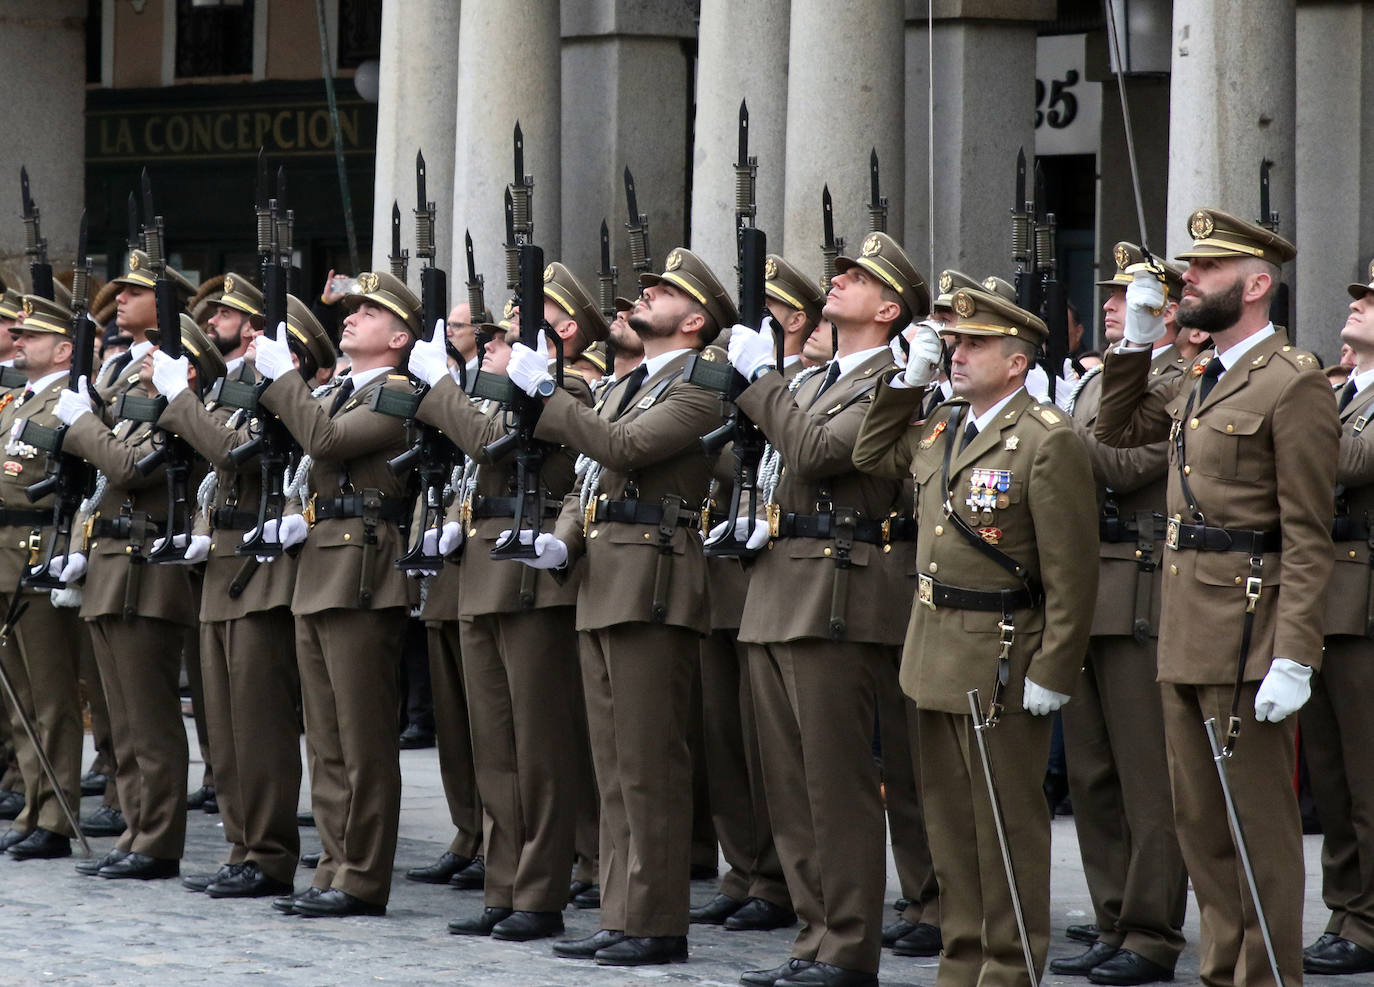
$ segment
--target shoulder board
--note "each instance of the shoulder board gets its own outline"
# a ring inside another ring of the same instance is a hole
[[[1320,364],[1316,357],[1308,351],[1289,345],[1284,345],[1275,355],[1289,363],[1300,370],[1311,370],[1320,368]]]
[[[881,378],[868,380],[861,387],[843,401],[825,410],[822,414],[828,417],[836,414],[855,404],[862,399],[870,395],[877,387],[881,380]],[[874,371],[867,371],[865,376],[871,375]]]
[[[586,374],[572,367],[565,367],[563,372],[565,376],[572,375],[585,380],[587,379]]]
[[[1066,416],[1056,406],[1040,403],[1034,403],[1029,405],[1025,416],[1035,420],[1048,429],[1065,426],[1067,420]]]
[[[401,373],[393,373],[387,375],[386,379],[389,381],[412,383],[412,380],[409,375]]]

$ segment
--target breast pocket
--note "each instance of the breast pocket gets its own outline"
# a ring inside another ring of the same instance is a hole
[[[1268,456],[1257,454],[1262,443],[1266,417],[1259,412],[1221,407],[1213,410],[1200,422],[1199,437],[1199,456],[1195,459],[1190,456],[1191,465],[1210,475],[1226,479],[1257,480],[1265,475]]]

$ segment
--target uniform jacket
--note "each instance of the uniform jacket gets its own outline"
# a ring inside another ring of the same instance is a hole
[[[400,374],[381,374],[354,392],[335,417],[328,414],[334,395],[332,391],[316,399],[298,373],[290,373],[274,381],[261,395],[263,405],[276,413],[312,460],[308,483],[314,499],[322,501],[375,488],[386,498],[408,498],[408,476],[395,477],[386,463],[408,448],[403,419],[372,411],[368,406],[372,393],[384,385],[409,389],[410,379]],[[393,562],[406,550],[399,524],[382,520],[376,527],[377,544],[370,553],[365,550],[363,518],[317,519],[300,554],[291,610],[299,616],[336,608],[357,609],[365,570],[369,573],[372,596],[371,608],[408,607],[419,597],[415,584],[396,569]]]
[[[1045,591],[1043,605],[1014,612],[1015,634],[1004,701],[1008,713],[1020,713],[1024,677],[1060,693],[1071,694],[1077,681],[1091,622],[1090,604],[1096,591],[1097,567],[1085,563],[1096,555],[1097,533],[1091,469],[1086,451],[1059,409],[1035,402],[1024,389],[1018,392],[968,446],[952,454],[948,495],[941,481],[947,443],[960,443],[969,412],[963,399],[947,402],[917,428],[907,425],[920,408],[922,393],[915,389],[894,389],[883,383],[875,397],[853,453],[858,468],[894,478],[909,474],[914,478],[918,529],[916,570],[951,586],[981,591],[1021,588],[1017,578],[966,541],[943,510],[947,501],[976,529],[989,529],[997,548],[1024,566]],[[901,669],[902,687],[921,708],[950,713],[968,713],[967,691],[978,687],[986,707],[998,670],[1000,612],[931,608],[919,603],[911,609]],[[1005,507],[1000,496],[995,510],[974,512],[966,503],[973,485],[981,481],[975,470],[1006,470]],[[956,410],[962,413],[957,426],[947,424]]]
[[[1337,513],[1365,526],[1374,525],[1374,430],[1366,430],[1374,414],[1374,388],[1367,387],[1340,413],[1341,433],[1337,475]],[[1374,558],[1369,538],[1344,538],[1334,543],[1334,561],[1325,599],[1325,635],[1370,636],[1371,598],[1371,562]]]
[[[587,407],[566,389],[559,389],[545,404],[535,435],[584,453],[603,466],[598,489],[600,498],[623,500],[632,480],[642,504],[659,506],[666,495],[684,499],[684,510],[696,511],[708,489],[712,465],[700,446],[700,437],[722,423],[720,395],[684,381],[681,376],[689,354],[681,354],[647,379],[623,415],[617,415],[626,377],[602,391],[596,407]],[[568,545],[570,567],[585,554],[586,560],[577,602],[577,629],[592,630],[624,623],[651,621],[655,574],[659,560],[658,526],[598,521],[585,530],[577,489],[566,498],[556,526],[556,535]],[[700,534],[695,528],[678,526],[672,535],[665,623],[707,634],[710,629],[706,571]]]
[[[54,497],[48,496],[37,502],[30,502],[24,491],[28,486],[45,479],[47,456],[45,452],[10,437],[16,422],[27,419],[47,428],[59,428],[63,425],[53,412],[57,400],[67,381],[65,376],[52,382],[20,405],[22,389],[7,392],[0,399],[0,436],[6,444],[3,470],[0,474],[0,509],[23,511],[46,511],[50,516],[42,528],[34,562],[44,559],[53,535],[51,524]],[[17,585],[24,568],[31,558],[30,537],[35,527],[28,525],[0,526],[0,591],[8,593]]]
[[[1247,680],[1262,679],[1275,655],[1316,667],[1321,660],[1323,600],[1332,565],[1331,520],[1340,432],[1333,393],[1314,357],[1287,344],[1279,332],[1257,343],[1219,380],[1206,400],[1185,414],[1208,358],[1200,356],[1187,374],[1153,389],[1148,387],[1149,353],[1109,353],[1095,435],[1110,445],[1131,446],[1168,439],[1173,428],[1183,437],[1189,485],[1209,526],[1241,530],[1281,530],[1282,553],[1263,557],[1263,584],[1244,673]],[[1235,680],[1246,605],[1244,588],[1251,571],[1247,553],[1166,549],[1162,617],[1159,645],[1159,680],[1165,683],[1224,684]],[[1169,514],[1193,523],[1182,489],[1176,451],[1171,442],[1167,501]]]
[[[856,470],[853,460],[854,445],[881,374],[893,366],[891,353],[885,348],[849,372],[817,398],[825,375],[813,375],[793,395],[778,373],[762,374],[738,399],[739,408],[754,420],[779,452],[783,468],[774,497],[780,513],[816,516],[818,501],[828,499],[835,508],[854,508],[860,520],[880,522],[903,510],[900,476],[876,476]],[[836,568],[833,539],[785,537],[775,539],[753,564],[739,638],[754,643],[783,642],[806,638],[828,639]],[[899,645],[903,639],[903,627],[914,589],[912,575],[913,541],[878,544],[855,541],[852,547],[845,609],[846,641]]]

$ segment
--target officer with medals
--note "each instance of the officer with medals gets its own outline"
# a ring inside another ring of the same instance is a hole
[[[879,387],[854,450],[855,465],[883,476],[914,478],[916,487],[918,587],[903,650],[901,686],[915,702],[927,833],[941,892],[942,983],[1029,983],[1029,976],[970,712],[970,690],[977,689],[989,726],[983,733],[993,768],[1037,982],[1049,942],[1050,819],[1041,786],[1050,743],[1051,713],[1065,703],[1076,683],[1092,614],[1084,604],[1096,590],[1096,569],[1082,564],[1096,546],[1091,470],[1086,452],[1061,411],[1035,401],[1025,389],[1027,371],[1048,330],[1041,320],[991,292],[967,288],[954,291],[955,338],[950,377],[955,397],[918,425],[910,426],[941,360],[941,342],[933,327],[920,327],[906,369]]]
[[[1269,319],[1270,301],[1279,284],[1280,266],[1296,256],[1294,246],[1275,233],[1214,208],[1199,208],[1188,219],[1193,246],[1179,257],[1188,260],[1178,326],[1210,332],[1215,349],[1174,381],[1150,387],[1151,348],[1164,333],[1163,286],[1151,272],[1138,271],[1127,289],[1124,340],[1107,354],[1096,434],[1101,441],[1121,447],[1171,441],[1158,666],[1178,838],[1201,912],[1203,936],[1202,979],[1214,983],[1272,984],[1269,955],[1228,821],[1227,806],[1204,721],[1214,719],[1230,756],[1221,758],[1243,829],[1279,972],[1286,982],[1301,980],[1304,869],[1299,812],[1294,787],[1296,713],[1310,697],[1312,672],[1322,663],[1322,600],[1332,568],[1331,520],[1340,428],[1332,390],[1313,356],[1290,345]]]

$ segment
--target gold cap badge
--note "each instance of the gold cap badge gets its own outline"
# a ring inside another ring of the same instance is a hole
[[[1204,210],[1197,210],[1190,219],[1189,228],[1191,236],[1195,239],[1203,239],[1209,237],[1214,229],[1214,224],[1209,214]]]
[[[881,239],[875,234],[870,234],[865,240],[862,246],[862,256],[868,257],[878,254],[881,249]]]
[[[140,261],[137,253],[131,253],[129,264],[130,271],[139,269],[140,265]]]
[[[770,258],[765,262],[764,275],[766,280],[774,280],[777,276],[777,267],[776,262]]]
[[[379,285],[379,279],[376,273],[372,272],[365,272],[358,277],[358,284],[363,293],[371,293],[376,291]]]
[[[222,287],[225,294],[233,293],[235,286],[234,279],[232,275],[227,275],[224,279]]]
[[[1130,263],[1130,255],[1124,245],[1119,243],[1114,250],[1114,256],[1115,262],[1118,268],[1124,270]]]
[[[940,276],[939,281],[939,288],[942,293],[946,293],[950,291],[953,284],[953,280],[949,271],[943,271]]]
[[[31,299],[25,298],[22,304],[23,310],[26,317],[34,315],[34,305]]]
[[[976,310],[976,305],[972,298],[962,291],[955,295],[953,302],[953,306],[957,315],[962,318],[966,318],[971,317]]]
[[[547,265],[543,272],[542,278],[545,283],[552,281],[555,274],[555,270],[553,265]]]
[[[682,264],[682,253],[678,250],[674,250],[669,255],[665,267],[665,271],[674,271],[680,268]]]
[[[515,303],[514,299],[508,299],[505,304],[503,312],[504,318],[508,320],[513,319],[515,308]]]

